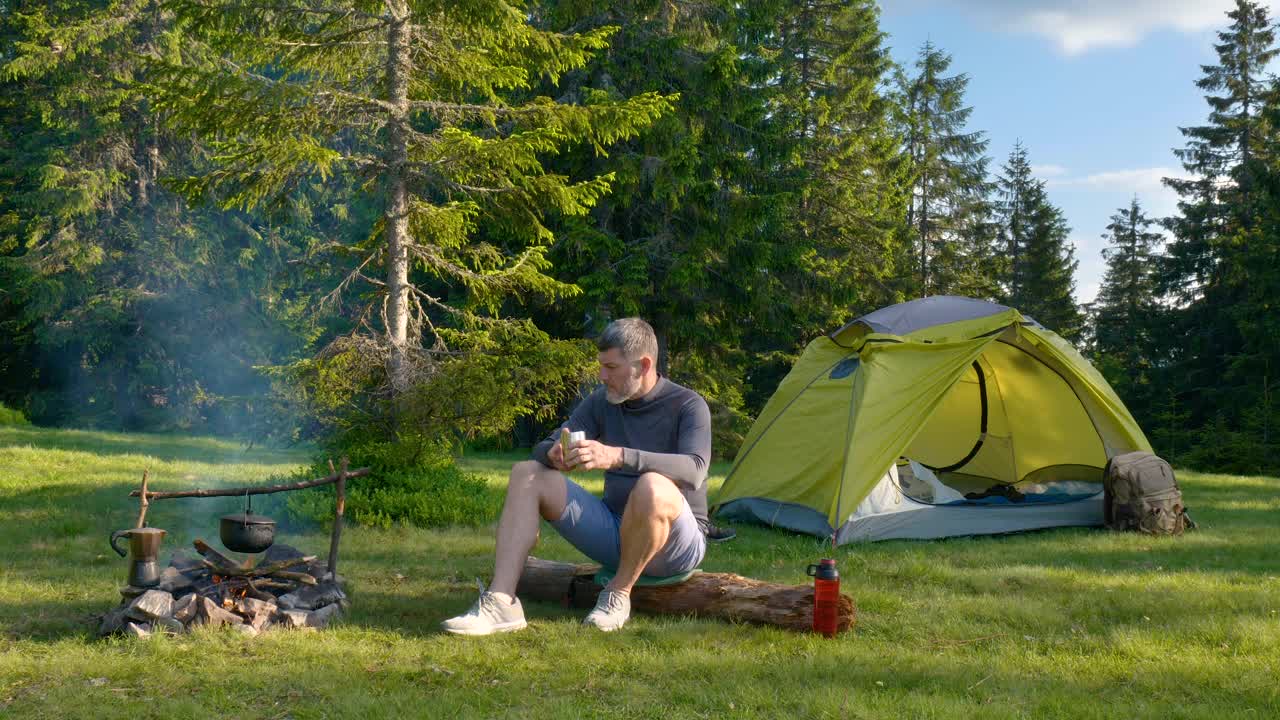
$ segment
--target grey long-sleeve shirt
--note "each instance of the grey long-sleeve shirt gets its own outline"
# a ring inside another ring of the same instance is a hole
[[[608,402],[604,386],[598,387],[580,403],[563,426],[572,431],[583,431],[588,439],[594,439],[606,445],[623,448],[622,468],[605,472],[604,503],[616,514],[621,515],[637,478],[644,472],[659,473],[675,482],[687,500],[696,518],[705,523],[707,519],[706,479],[711,452],[711,426],[709,409],[704,399],[695,392],[660,376],[655,387],[644,396],[615,405]],[[533,458],[550,467],[548,452],[561,433],[558,428],[551,436],[534,447]]]

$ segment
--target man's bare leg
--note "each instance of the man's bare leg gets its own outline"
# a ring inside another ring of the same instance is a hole
[[[512,468],[506,498],[497,531],[494,574],[488,590],[514,597],[528,555],[537,541],[539,532],[539,517],[551,521],[559,520],[567,503],[567,490],[564,475],[533,460],[518,463]]]
[[[650,561],[667,542],[672,525],[683,510],[684,504],[683,496],[671,480],[657,473],[645,473],[639,477],[628,499],[621,521],[621,550],[618,570],[606,589],[629,593]]]

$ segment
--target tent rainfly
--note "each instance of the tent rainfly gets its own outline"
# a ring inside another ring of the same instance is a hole
[[[1130,451],[1151,449],[1141,429],[1105,379],[1077,351],[1055,333],[1010,307],[961,297],[936,296],[882,308],[810,343],[751,428],[716,500],[720,519],[755,522],[848,542],[1006,533],[1047,527],[1102,524],[1102,474],[1107,458]]]

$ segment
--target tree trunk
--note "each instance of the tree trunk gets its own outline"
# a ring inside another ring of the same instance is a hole
[[[919,204],[919,229],[920,244],[921,296],[928,296],[928,251],[929,247],[928,228],[929,218],[928,211],[929,189],[929,178],[927,167],[921,177],[921,196]]]
[[[658,357],[655,359],[657,372],[666,377],[669,373],[669,358],[668,335],[666,329],[669,321],[664,317],[662,318],[654,318],[654,326],[658,349]]]
[[[408,250],[409,237],[407,188],[404,168],[408,160],[408,75],[410,68],[410,38],[409,13],[404,0],[389,0],[388,8],[395,19],[389,26],[388,35],[387,77],[388,101],[391,106],[387,132],[387,192],[385,215],[387,288],[388,296],[385,311],[385,323],[390,352],[388,370],[392,393],[399,394],[409,386],[409,369],[406,355],[409,313]]]
[[[682,583],[666,586],[636,586],[631,591],[632,608],[646,613],[711,617],[737,622],[743,621],[776,626],[803,632],[812,631],[813,588],[809,585],[791,586],[760,581],[729,573],[697,573]],[[591,608],[603,588],[594,582],[594,576],[600,565],[562,563],[528,557],[516,594],[528,599],[557,602],[580,608]],[[851,630],[856,621],[856,607],[851,597],[840,594],[837,612],[837,631]]]
[[[158,123],[146,98],[139,100],[134,112],[135,125],[134,152],[134,162],[136,166],[134,201],[139,208],[143,208],[147,215],[147,232],[154,232],[153,211],[151,207],[151,191],[159,170]],[[160,13],[157,2],[152,0],[142,12],[147,18],[140,23],[138,43],[142,54],[148,58],[158,57],[155,41],[160,32]]]

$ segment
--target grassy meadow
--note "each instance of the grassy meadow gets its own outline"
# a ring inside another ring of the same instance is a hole
[[[216,439],[0,427],[0,718],[391,718],[395,717],[528,718],[1275,718],[1280,709],[1280,479],[1180,473],[1186,500],[1202,530],[1179,538],[1152,538],[1087,529],[1063,529],[1012,536],[846,546],[837,552],[844,587],[860,608],[856,629],[833,640],[769,628],[706,620],[636,616],[624,631],[607,635],[581,629],[580,614],[552,604],[526,604],[531,626],[524,632],[485,638],[458,638],[438,632],[438,621],[467,608],[491,567],[492,529],[347,528],[339,561],[354,607],[338,627],[318,633],[272,632],[254,639],[219,631],[141,641],[95,639],[96,616],[115,606],[128,567],[106,544],[110,531],[133,525],[138,503],[127,495],[148,467],[156,490],[263,482],[305,463],[306,452],[242,447]],[[805,584],[804,567],[826,553],[817,539],[741,525],[737,541],[712,547],[703,568],[787,583]],[[217,542],[217,517],[239,506],[231,499],[157,501],[149,513],[150,524],[169,530],[162,559],[199,536]],[[521,454],[487,453],[463,460],[501,493],[507,466]],[[321,556],[328,551],[325,528],[285,528],[280,540]],[[551,559],[582,559],[549,529],[535,554]],[[254,510],[272,514],[280,500],[260,500]],[[717,465],[712,484],[717,487],[728,467]]]

